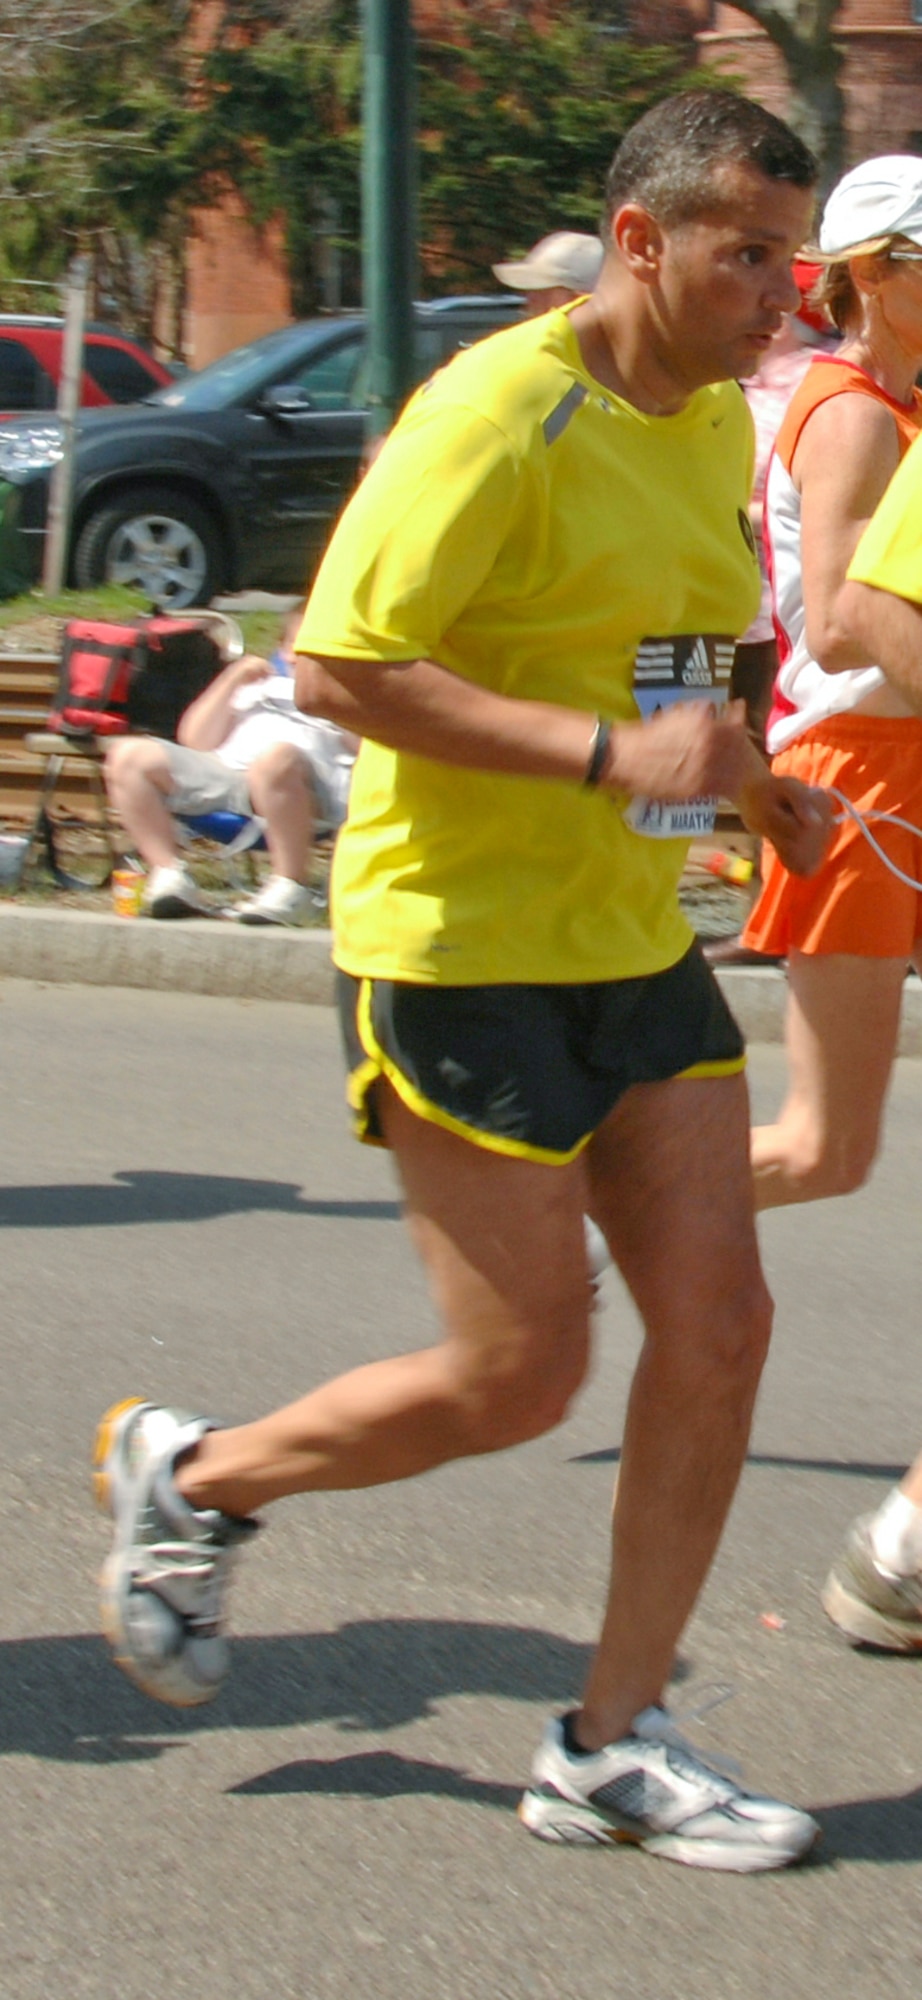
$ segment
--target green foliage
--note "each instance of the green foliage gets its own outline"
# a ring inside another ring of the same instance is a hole
[[[538,31],[522,10],[500,24],[471,15],[463,46],[424,36],[418,43],[419,221],[424,287],[428,293],[492,284],[490,264],[554,227],[596,228],[605,174],[618,140],[630,123],[663,94],[689,82],[689,53],[681,46],[639,48],[603,32],[590,7],[572,6],[564,20]],[[206,60],[203,73],[210,95],[201,144],[221,177],[241,189],[257,217],[280,212],[285,216],[297,311],[311,311],[319,304],[318,234],[332,210],[337,246],[345,258],[346,300],[358,301],[360,264],[361,42],[349,19],[355,8],[325,9],[326,27],[310,40],[297,37],[285,7],[266,2],[258,11],[273,22],[254,43],[224,45]]]
[[[190,43],[191,0],[97,0],[82,13],[78,0],[68,0],[66,32],[48,37],[40,57],[0,72],[0,302],[4,309],[56,307],[57,286],[75,249],[94,252],[98,292],[109,290],[125,326],[149,334],[152,295],[148,251],[179,265],[189,214],[239,189],[256,221],[284,217],[296,312],[310,312],[321,302],[324,240],[332,237],[342,259],[345,301],[359,298],[362,47],[358,0],[225,0],[220,34],[204,53]],[[491,263],[555,227],[595,228],[607,166],[621,133],[652,101],[688,81],[688,45],[634,47],[623,35],[622,9],[583,1],[538,32],[525,7],[505,9],[501,19],[470,9],[463,48],[429,37],[418,42],[420,238],[427,292],[488,283]],[[47,295],[17,291],[17,280],[47,280]]]
[[[295,311],[307,314],[320,304],[316,246],[324,221],[324,203],[334,202],[339,243],[352,261],[352,289],[356,288],[360,219],[361,106],[362,78],[361,44],[355,32],[302,42],[286,31],[271,29],[249,46],[224,42],[203,65],[204,100],[196,133],[202,165],[212,187],[232,186],[240,191],[257,223],[277,214],[284,216]]]
[[[603,37],[583,9],[571,9],[566,19],[541,34],[525,20],[504,29],[474,24],[466,48],[431,42],[422,46],[420,77],[420,217],[423,251],[442,288],[485,281],[493,261],[525,248],[551,229],[565,227],[592,231],[598,226],[606,173],[621,135],[655,100],[690,81],[684,51],[673,48],[636,48],[625,40]]]
[[[166,218],[193,195],[190,165],[198,172],[185,38],[190,14],[189,0],[110,0],[109,7],[74,8],[66,32],[50,34],[40,58],[4,71],[0,131],[0,302],[6,310],[58,306],[57,285],[76,249],[93,250],[104,267],[111,254],[111,238],[126,234],[139,247],[162,239]],[[26,277],[47,279],[50,297],[25,299],[16,281]]]

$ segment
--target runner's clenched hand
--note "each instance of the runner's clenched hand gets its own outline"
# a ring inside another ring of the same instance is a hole
[[[718,711],[711,703],[694,701],[665,707],[644,723],[619,727],[613,733],[611,752],[603,779],[606,789],[661,801],[684,801],[702,796],[734,797],[745,782],[751,751],[746,732],[744,702],[734,700]]]

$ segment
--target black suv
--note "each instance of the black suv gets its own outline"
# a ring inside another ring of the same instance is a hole
[[[363,317],[355,313],[288,326],[238,349],[132,406],[79,413],[69,580],[80,589],[111,581],[143,589],[152,600],[171,610],[207,603],[216,594],[250,587],[300,592],[316,566],[334,521],[357,476],[365,433],[367,364]],[[20,567],[31,581],[40,575],[49,478],[61,452],[61,426],[54,416],[10,419],[0,425],[0,538],[7,549],[15,542]],[[421,381],[459,349],[517,319],[522,301],[510,294],[442,299],[415,307],[415,373]]]

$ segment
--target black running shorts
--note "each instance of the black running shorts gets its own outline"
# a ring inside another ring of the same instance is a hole
[[[358,1138],[384,1144],[375,1104],[376,1084],[384,1075],[410,1110],[493,1152],[560,1165],[576,1157],[630,1086],[677,1077],[719,1076],[741,1071],[745,1061],[742,1036],[697,942],[677,964],[658,975],[590,984],[517,984],[456,987],[338,977],[340,1017],[349,1074],[348,1094]]]

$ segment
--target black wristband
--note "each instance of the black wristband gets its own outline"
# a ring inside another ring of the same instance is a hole
[[[594,789],[598,786],[604,767],[611,734],[612,724],[599,716],[597,720],[591,738],[588,762],[583,781],[584,788]]]

